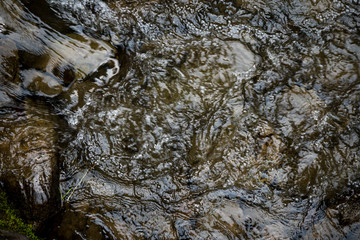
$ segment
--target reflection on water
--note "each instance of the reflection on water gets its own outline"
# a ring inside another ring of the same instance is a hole
[[[359,79],[360,45],[360,7],[357,1],[232,1],[137,1],[49,0],[45,12],[55,14],[53,18],[36,12],[27,0],[22,4],[8,0],[0,4],[1,45],[9,41],[13,52],[0,51],[6,58],[13,57],[13,66],[2,66],[1,73],[16,76],[1,83],[2,96],[8,95],[6,106],[13,106],[12,94],[24,98],[41,97],[58,117],[66,120],[67,127],[58,131],[60,154],[60,187],[63,194],[80,183],[67,202],[63,201],[64,209],[54,222],[51,232],[58,239],[272,239],[356,238],[359,233],[358,190],[360,146],[359,139],[360,83]],[[13,73],[18,68],[22,74]]]

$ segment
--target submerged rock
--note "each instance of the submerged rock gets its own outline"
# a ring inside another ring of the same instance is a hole
[[[17,83],[19,79],[18,78],[16,74],[18,71],[19,66],[18,59],[18,53],[17,48],[14,42],[8,38],[4,36],[0,35],[0,53],[1,65],[0,72],[2,76],[0,81],[9,81],[15,83]]]
[[[60,197],[57,189],[59,177],[56,145],[57,141],[56,127],[55,120],[53,119],[49,110],[44,104],[30,100],[26,100],[26,110],[10,110],[2,115],[0,122],[0,130],[1,134],[0,143],[1,152],[0,165],[0,181],[10,198],[15,201],[22,211],[26,218],[35,223],[39,223],[44,221],[55,212],[59,209]]]
[[[7,106],[11,105],[12,102],[20,96],[21,92],[19,76],[19,69],[18,52],[15,43],[11,40],[0,34],[0,107]]]
[[[19,1],[6,0],[1,2],[0,9],[1,16],[0,23],[8,31],[0,32],[0,155],[0,183],[9,196],[11,200],[15,202],[27,220],[33,223],[38,227],[58,211],[60,205],[58,155],[58,127],[59,117],[51,114],[50,105],[42,100],[57,96],[69,87],[74,81],[83,79],[88,75],[96,73],[97,68],[107,61],[113,54],[113,48],[104,42],[78,33],[71,33],[63,34],[51,29],[44,23],[25,8]],[[31,97],[41,97],[36,101]]]
[[[343,179],[351,179],[358,175],[359,144],[359,100],[358,55],[357,10],[341,0],[328,10],[324,1],[299,4],[290,4],[279,1],[180,1],[143,1],[47,0],[62,17],[74,23],[77,34],[54,32],[14,0],[2,0],[0,15],[4,20],[0,25],[11,25],[9,38],[16,44],[19,54],[22,86],[34,96],[57,97],[61,103],[55,106],[76,132],[61,150],[63,168],[61,190],[63,194],[76,186],[80,186],[66,201],[64,213],[55,224],[58,239],[242,239],[296,239],[302,237],[310,239],[354,237],[358,232],[358,203],[351,201],[342,202],[339,209],[329,209],[320,204],[344,184]],[[10,189],[13,182],[23,201],[29,199],[31,207],[47,206],[48,193],[56,195],[50,181],[57,173],[48,173],[53,165],[53,127],[54,121],[40,115],[47,112],[46,107],[40,107],[40,113],[33,113],[34,105],[27,102],[24,110],[11,110],[12,117],[3,116],[1,141],[3,161],[1,168],[4,184]],[[128,55],[124,64],[108,58],[111,48],[106,43],[83,36],[82,30],[109,40]],[[333,40],[335,32],[342,32],[338,42]],[[13,166],[18,162],[33,165]]]
[[[34,68],[40,70],[46,70],[47,65],[49,64],[50,56],[49,54],[41,52],[36,52],[34,53],[22,50],[23,51],[19,51],[20,62],[21,62],[23,68]]]
[[[80,30],[69,33],[63,34],[51,29],[44,23],[25,8],[19,1],[11,0],[5,0],[0,6],[1,20],[1,24],[12,31],[5,34],[0,33],[0,58],[2,62],[0,74],[5,76],[1,80],[1,85],[10,84],[17,84],[16,87],[19,88],[19,81],[23,81],[24,88],[37,95],[51,97],[60,93],[63,89],[61,86],[67,87],[76,80],[83,79],[114,55],[115,49],[103,41],[92,38],[84,35]],[[5,89],[5,93],[0,95],[9,94]],[[23,76],[19,79],[19,72]]]
[[[9,240],[26,240],[29,239],[25,236],[21,234],[9,231],[1,230],[0,231],[0,239]]]
[[[63,86],[60,84],[61,80],[51,75],[44,72],[39,71],[32,69],[33,70],[28,70],[22,71],[23,81],[23,86],[29,91],[35,95],[41,96],[52,97],[59,95],[63,90]]]
[[[352,197],[337,205],[336,205],[335,209],[336,209],[338,213],[339,223],[344,226],[350,226],[348,225],[358,224],[360,220],[360,196],[356,195]]]

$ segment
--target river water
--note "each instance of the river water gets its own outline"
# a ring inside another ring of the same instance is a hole
[[[60,212],[50,224],[47,234],[56,239],[341,239],[357,239],[360,233],[359,215],[360,145],[360,6],[357,0],[328,1],[324,0],[260,1],[150,0],[146,1],[104,0],[46,0],[29,1],[3,0],[1,4],[0,30],[1,38],[15,43],[20,56],[20,78],[1,82],[1,105],[6,113],[2,115],[2,122],[16,121],[17,115],[12,109],[33,99],[47,106],[51,114],[50,120],[56,131],[60,173],[59,188],[63,197]],[[38,84],[36,76],[50,75],[53,79]],[[2,71],[13,74],[12,70],[3,66]],[[346,211],[351,211],[355,217],[347,217]]]

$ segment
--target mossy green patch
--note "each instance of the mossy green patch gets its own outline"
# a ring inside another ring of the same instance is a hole
[[[17,213],[14,209],[9,203],[6,195],[4,192],[0,191],[0,229],[8,230],[26,235],[30,240],[39,240],[39,238],[35,236],[31,225],[29,224],[24,223],[24,221],[20,218],[19,217]]]

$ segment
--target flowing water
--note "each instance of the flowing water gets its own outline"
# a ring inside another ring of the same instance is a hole
[[[0,70],[14,77],[20,71],[19,77],[4,78],[1,83],[2,129],[19,118],[19,107],[26,115],[34,106],[34,98],[48,109],[52,133],[59,139],[55,147],[59,154],[60,190],[63,196],[61,211],[49,225],[47,234],[56,239],[335,239],[343,238],[356,239],[360,234],[359,191],[360,171],[360,6],[357,0],[232,1],[178,0],[119,1],[71,0],[46,0],[29,1],[2,0],[0,4],[0,55],[15,58]],[[10,137],[3,136],[0,143],[8,142]]]

